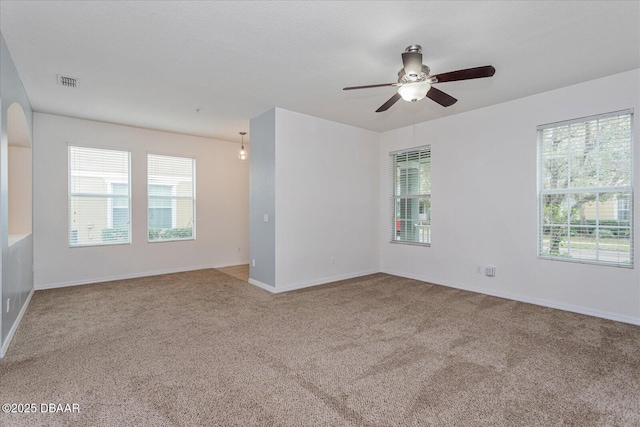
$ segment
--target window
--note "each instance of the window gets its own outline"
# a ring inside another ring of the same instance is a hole
[[[392,176],[392,184],[393,192],[391,200],[392,221],[391,242],[409,243],[426,245],[430,245],[431,187],[430,145],[405,151],[390,154],[390,168]]]
[[[70,246],[86,246],[131,243],[130,212],[130,153],[125,151],[68,146],[69,171],[68,182],[68,241]]]
[[[195,224],[195,160],[190,158],[173,157],[160,155],[148,154],[148,238],[149,242],[156,241],[189,240],[195,238],[194,228]]]
[[[579,261],[631,267],[633,263],[632,220],[631,208],[633,199],[632,176],[632,111],[628,110],[547,125],[538,126],[538,204],[539,208],[538,255],[542,258]]]

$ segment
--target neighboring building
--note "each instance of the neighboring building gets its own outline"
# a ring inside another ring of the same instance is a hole
[[[631,218],[630,201],[628,197],[620,196],[614,196],[614,197],[599,203],[597,207],[595,203],[589,203],[584,206],[584,213],[585,219],[592,220],[596,220],[596,212],[598,212],[599,220],[606,220],[627,221]]]

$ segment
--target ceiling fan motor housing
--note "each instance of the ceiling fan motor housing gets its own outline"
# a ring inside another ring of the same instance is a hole
[[[398,73],[398,83],[409,83],[425,81],[428,77],[430,72],[430,68],[423,63],[421,73],[418,75],[407,75],[404,68],[400,69]]]

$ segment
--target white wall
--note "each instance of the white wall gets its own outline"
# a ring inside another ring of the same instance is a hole
[[[378,199],[379,195],[378,165],[379,139],[378,133],[277,108],[276,113],[276,288],[287,289],[328,282],[378,271],[378,239],[377,228],[379,221]],[[333,256],[336,264],[330,263]]]
[[[248,263],[248,164],[237,159],[238,144],[204,138],[38,113],[34,117],[34,253],[36,289],[177,271]],[[69,248],[67,237],[67,144],[129,150],[131,154],[132,219],[132,244],[92,247]],[[146,152],[196,158],[196,241],[147,243]]]
[[[380,199],[379,204],[380,265],[383,271],[432,282],[640,324],[640,259],[632,269],[537,259],[536,126],[543,124],[631,108],[635,108],[635,180],[636,196],[640,185],[640,139],[637,115],[640,111],[640,69],[525,98],[392,131],[383,134],[379,160]],[[389,211],[388,152],[431,143],[432,155],[432,246],[427,248],[389,243]],[[490,278],[475,272],[477,264],[497,266],[497,277]],[[638,223],[636,219],[635,254],[640,253]],[[635,212],[640,212],[640,196],[635,197]]]
[[[10,145],[8,148],[8,156],[9,160],[8,171],[8,220],[9,234],[27,235],[31,234],[32,224],[32,152],[31,148]]]

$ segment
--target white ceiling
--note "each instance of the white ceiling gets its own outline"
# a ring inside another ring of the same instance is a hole
[[[640,1],[510,2],[505,1],[435,2],[309,2],[111,1],[1,1],[1,29],[35,111],[237,141],[239,132],[249,128],[249,119],[275,106],[376,131],[384,131],[482,107],[640,67]],[[391,87],[344,92],[340,89],[347,86],[394,82],[402,65],[401,52],[410,44],[422,44],[424,62],[434,74],[489,64],[498,69],[494,78],[438,84],[438,88],[460,100],[447,109],[428,99],[415,103],[400,102],[384,113],[373,112],[395,92]],[[76,90],[56,85],[57,73],[79,78],[80,84]]]

